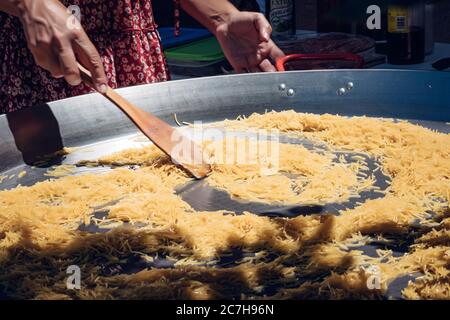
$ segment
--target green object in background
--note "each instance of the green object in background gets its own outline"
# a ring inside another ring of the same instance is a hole
[[[165,50],[166,57],[169,59],[174,59],[178,61],[198,61],[209,62],[214,61],[221,60],[225,58],[219,43],[218,42],[215,37],[211,37],[198,41],[177,47],[172,48]]]

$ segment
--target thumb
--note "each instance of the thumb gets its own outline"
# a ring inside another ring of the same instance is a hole
[[[91,72],[93,81],[95,86],[96,90],[102,93],[105,93],[107,88],[107,79],[100,55],[95,47],[83,31],[78,39],[75,39],[73,48],[78,57],[80,62]]]
[[[258,30],[259,34],[260,40],[264,42],[268,42],[270,39],[272,31],[272,28],[266,18],[261,14],[259,13],[255,15],[254,22],[255,28]]]

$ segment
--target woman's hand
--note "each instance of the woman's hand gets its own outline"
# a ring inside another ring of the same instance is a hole
[[[85,32],[77,19],[73,17],[59,1],[55,0],[19,0],[16,12],[22,23],[28,43],[28,46],[32,53],[37,64],[50,72],[53,76],[59,78],[63,76],[70,85],[77,85],[81,83],[80,75],[77,64],[77,60],[88,69],[92,74],[96,89],[101,92],[105,92],[107,80],[99,54]]]
[[[233,11],[217,26],[215,34],[222,47],[226,56],[230,63],[237,72],[256,72],[263,71],[265,72],[276,71],[273,62],[277,59],[285,55],[274,43],[270,38],[272,30],[270,24],[263,15],[259,13]]]

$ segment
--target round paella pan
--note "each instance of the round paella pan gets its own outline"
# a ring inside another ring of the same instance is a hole
[[[120,89],[120,93],[140,107],[180,126],[184,132],[200,139],[211,156],[213,173],[203,181],[194,181],[139,134],[129,121],[100,95],[94,94],[67,99],[19,112],[13,117],[0,116],[0,207],[0,294],[1,298],[32,299],[178,299],[429,299],[450,297],[450,213],[448,207],[450,196],[450,76],[446,73],[399,71],[336,70],[238,75],[179,81]],[[71,287],[68,271],[75,269],[81,274],[80,289]],[[25,118],[33,124],[21,131],[20,121]]]

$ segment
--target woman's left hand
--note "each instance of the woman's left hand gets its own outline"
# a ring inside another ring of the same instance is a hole
[[[275,44],[271,39],[271,35],[272,29],[269,23],[263,15],[259,13],[249,12],[241,12],[237,11],[230,14],[217,28],[215,34],[228,60],[235,70],[240,73],[245,72],[267,72],[276,71],[273,63],[279,58],[285,55]]]

